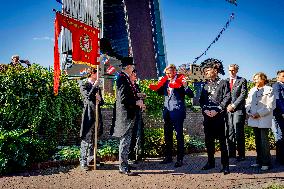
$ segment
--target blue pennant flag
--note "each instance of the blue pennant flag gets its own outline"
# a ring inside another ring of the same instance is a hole
[[[58,3],[63,4],[62,1],[63,0],[56,0]]]

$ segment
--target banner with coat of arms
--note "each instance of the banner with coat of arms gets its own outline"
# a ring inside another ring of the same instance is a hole
[[[58,38],[61,31],[61,27],[67,28],[72,34],[72,59],[73,63],[78,64],[85,64],[89,66],[94,67],[100,64],[99,59],[100,55],[99,48],[99,37],[100,29],[92,27],[72,18],[66,16],[56,11],[55,28],[55,35],[54,58],[54,93],[57,94],[59,86],[60,66],[59,55],[58,42]]]

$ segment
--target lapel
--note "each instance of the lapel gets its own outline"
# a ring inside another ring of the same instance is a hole
[[[241,77],[237,76],[235,83],[233,85],[232,91],[234,91],[234,90],[238,85],[241,79]]]

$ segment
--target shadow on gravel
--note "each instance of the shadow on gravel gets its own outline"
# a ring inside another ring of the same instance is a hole
[[[219,173],[222,167],[221,162],[221,157],[215,157],[216,164],[215,168],[208,170],[201,170],[204,165],[206,164],[207,160],[207,156],[204,154],[194,154],[185,156],[184,160],[184,164],[182,167],[174,168],[175,160],[171,163],[163,165],[159,164],[162,159],[147,159],[137,164],[131,165],[136,168],[132,170],[139,174],[171,174],[175,175],[192,174],[210,174]],[[252,175],[256,174],[277,173],[284,173],[284,166],[279,164],[275,162],[275,158],[276,157],[272,156],[272,168],[266,171],[262,171],[258,168],[251,167],[251,165],[255,163],[255,156],[246,156],[246,160],[239,162],[234,158],[230,159],[230,173],[241,174]],[[118,170],[117,165],[112,167],[108,169]]]
[[[166,164],[160,164],[161,158],[147,158],[141,161],[136,164],[131,164],[131,170],[141,175],[158,175],[169,174],[173,175],[196,174],[200,175],[205,174],[212,174],[219,173],[222,167],[221,162],[220,153],[215,156],[215,168],[208,170],[200,170],[206,164],[207,160],[207,154],[192,154],[184,156],[183,166],[176,168],[174,167],[175,159],[172,163]],[[276,156],[272,155],[272,167],[267,171],[262,171],[258,168],[251,167],[250,165],[255,163],[255,154],[250,156],[246,156],[246,160],[239,162],[234,158],[230,158],[230,172],[236,175],[241,174],[250,175],[272,173],[284,173],[284,166],[279,164],[275,162],[275,157]],[[67,173],[76,169],[81,170],[78,164],[73,165],[63,165],[55,167],[51,167],[44,169],[33,170],[24,172],[5,175],[5,177],[20,176],[26,177],[30,176],[49,175],[64,173]],[[102,166],[98,166],[97,170],[101,171],[108,170],[112,170],[118,173],[118,161],[114,162],[107,162]],[[273,178],[280,179],[284,180],[284,176],[274,175]],[[251,179],[255,178],[252,175]],[[234,179],[233,177],[229,179]]]

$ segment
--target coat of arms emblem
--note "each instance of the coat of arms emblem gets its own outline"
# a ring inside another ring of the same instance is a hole
[[[92,49],[92,43],[91,39],[87,34],[83,34],[80,38],[80,46],[82,50],[86,52],[90,52]]]

